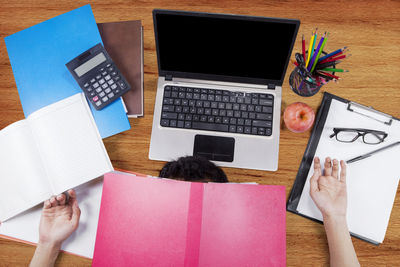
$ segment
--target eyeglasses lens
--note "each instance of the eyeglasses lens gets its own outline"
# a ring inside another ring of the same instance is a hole
[[[382,142],[382,138],[384,137],[379,138],[379,136],[373,133],[366,133],[363,137],[363,141],[368,144],[377,144]]]
[[[345,142],[353,142],[358,136],[358,132],[356,131],[341,131],[337,133],[336,137],[338,141]]]

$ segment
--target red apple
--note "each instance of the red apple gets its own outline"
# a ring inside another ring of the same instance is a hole
[[[284,120],[285,124],[290,131],[297,133],[305,132],[311,127],[313,123],[315,118],[315,114],[312,108],[306,104],[301,102],[295,102],[286,107],[284,114]]]

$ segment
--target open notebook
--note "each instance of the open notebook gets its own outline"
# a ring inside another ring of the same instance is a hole
[[[0,221],[6,220],[13,216],[38,204],[53,195],[59,194],[69,189],[93,179],[113,170],[111,163],[83,93],[79,93],[33,112],[26,119],[13,123],[0,131]]]
[[[348,160],[400,140],[400,121],[396,119],[374,112],[370,109],[356,110],[347,101],[325,93],[324,102],[320,112],[324,114],[324,109],[328,111],[325,123],[317,122],[308,146],[304,156],[302,164],[290,197],[288,203],[288,210],[293,211],[316,220],[323,221],[322,216],[310,196],[310,178],[313,173],[313,164],[309,165],[309,169],[305,169],[305,161],[311,163],[314,156],[318,156],[323,161],[327,156],[338,159]],[[400,156],[400,145],[373,155],[370,157],[347,165],[347,186],[348,196],[347,219],[349,230],[353,235],[375,244],[382,243],[384,239],[394,201],[400,177],[400,170],[398,166],[398,160]],[[333,127],[340,128],[364,128],[385,131],[388,135],[384,142],[377,145],[364,144],[360,138],[352,143],[343,143],[329,137],[333,132]],[[297,188],[303,178],[306,178],[303,189]],[[315,155],[311,151],[316,144]],[[302,170],[305,175],[301,177]],[[390,125],[384,122],[390,121]]]

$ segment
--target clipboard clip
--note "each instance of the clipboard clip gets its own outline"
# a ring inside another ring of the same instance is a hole
[[[374,109],[370,106],[369,107],[353,102],[349,102],[347,108],[350,111],[378,121],[390,126],[391,125],[393,120],[391,116],[381,112]]]

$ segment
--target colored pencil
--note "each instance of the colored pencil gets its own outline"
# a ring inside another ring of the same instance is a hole
[[[302,38],[302,50],[304,61],[305,63],[306,61],[305,46],[305,38],[303,33]]]
[[[313,54],[311,59],[307,68],[308,72],[309,70],[310,72],[313,65],[317,55],[320,49],[325,38],[325,34],[323,34],[320,40],[316,49]]]
[[[336,79],[340,79],[341,78],[335,75],[320,71],[317,72],[325,76]]]
[[[316,28],[315,35],[313,41],[312,49],[311,50],[310,59],[309,63],[307,67],[311,65],[311,60],[315,52],[315,45],[317,37],[317,30]]]
[[[319,61],[322,61],[337,54],[339,54],[343,53],[343,51],[347,48],[346,46],[344,47],[339,49],[334,51],[335,52],[332,52],[320,58]]]
[[[316,69],[318,70],[321,69],[328,67],[333,66],[342,62],[343,61],[337,60],[339,61],[328,62],[320,64],[318,62],[315,68]]]
[[[310,59],[310,56],[312,52],[311,53],[312,45],[314,40],[315,34],[314,36],[314,32],[312,32],[311,38],[310,40],[308,52],[306,64],[306,68],[308,65],[308,63]]]
[[[321,39],[316,52],[317,54],[318,55],[314,56],[313,61],[312,60],[310,71],[313,72],[320,56],[323,50],[327,40],[328,34],[325,32],[321,38]],[[322,45],[321,43],[322,41]]]
[[[327,59],[324,60],[319,62],[319,63],[323,63],[336,61],[340,59],[347,58],[345,57],[349,57],[352,55],[350,54],[348,55],[343,55],[336,57],[334,57]]]
[[[347,70],[342,69],[330,68],[323,68],[325,69],[321,69],[321,71],[325,71],[336,72],[350,72]]]

